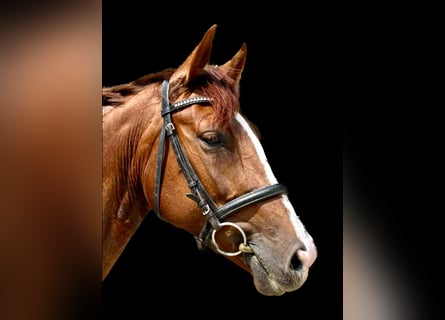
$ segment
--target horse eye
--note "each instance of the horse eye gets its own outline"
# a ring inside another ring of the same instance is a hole
[[[218,146],[222,145],[222,141],[220,138],[220,137],[217,132],[212,131],[209,131],[202,133],[199,137],[201,140],[210,146]]]

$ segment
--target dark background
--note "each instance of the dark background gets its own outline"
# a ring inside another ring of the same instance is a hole
[[[277,179],[288,187],[290,198],[298,214],[317,244],[319,255],[304,286],[296,292],[279,297],[264,297],[256,292],[250,275],[221,256],[199,253],[192,236],[158,220],[154,214],[150,214],[143,223],[103,284],[103,308],[105,317],[121,315],[128,319],[161,314],[166,317],[178,314],[203,317],[213,314],[246,317],[264,316],[265,312],[278,316],[287,315],[317,319],[326,318],[326,311],[331,319],[342,319],[342,103],[332,103],[337,89],[339,36],[330,26],[335,21],[327,12],[303,7],[255,4],[242,8],[236,3],[228,2],[199,4],[167,2],[140,6],[135,0],[116,3],[103,1],[103,86],[110,86],[128,82],[140,76],[166,68],[179,66],[198,43],[211,24],[218,24],[213,47],[211,62],[220,65],[230,59],[245,41],[248,47],[247,62],[241,82],[241,100],[243,113],[258,126],[262,135],[262,143]]]

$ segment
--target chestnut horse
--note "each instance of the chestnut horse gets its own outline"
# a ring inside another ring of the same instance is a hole
[[[209,61],[216,25],[212,25],[200,42],[180,66],[144,76],[132,82],[103,89],[103,280],[108,273],[147,214],[152,211],[165,221],[188,232],[195,237],[199,246],[224,256],[251,274],[256,291],[267,296],[278,296],[299,289],[307,279],[309,269],[316,258],[317,252],[313,240],[296,214],[283,185],[278,183],[269,165],[254,125],[240,112],[239,95],[240,78],[245,65],[247,48],[245,43],[229,61],[219,66],[209,65]]]

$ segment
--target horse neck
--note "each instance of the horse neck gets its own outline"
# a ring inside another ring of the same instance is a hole
[[[158,134],[148,134],[147,131],[159,132],[163,121],[158,114],[160,109],[153,106],[159,105],[159,101],[154,101],[136,96],[124,106],[117,108],[107,113],[103,122],[103,277],[106,276],[143,220],[150,208],[143,191],[140,178],[144,168],[147,164],[152,152],[148,150],[140,150],[142,145],[149,149],[156,141]],[[152,108],[146,107],[153,104]]]

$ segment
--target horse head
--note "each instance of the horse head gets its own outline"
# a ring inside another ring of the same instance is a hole
[[[131,172],[129,185],[136,186],[120,192],[121,204],[115,207],[114,220],[125,220],[127,227],[113,227],[111,221],[107,230],[115,230],[114,243],[118,242],[117,230],[128,228],[134,230],[146,212],[153,211],[163,220],[192,234],[201,248],[208,248],[224,256],[252,275],[254,284],[258,292],[267,296],[277,296],[299,289],[307,279],[309,270],[317,256],[316,246],[297,215],[288,197],[286,188],[276,180],[259,139],[258,129],[240,112],[240,80],[246,61],[247,47],[245,43],[233,57],[222,65],[213,65],[209,63],[216,26],[214,24],[205,34],[200,42],[179,67],[157,77],[158,81],[138,90],[132,99],[134,107],[138,110],[138,123],[146,122],[145,128],[137,130],[137,146],[131,148],[131,161],[124,166]],[[147,112],[147,105],[152,105],[155,111]],[[140,212],[132,223],[136,211]]]

